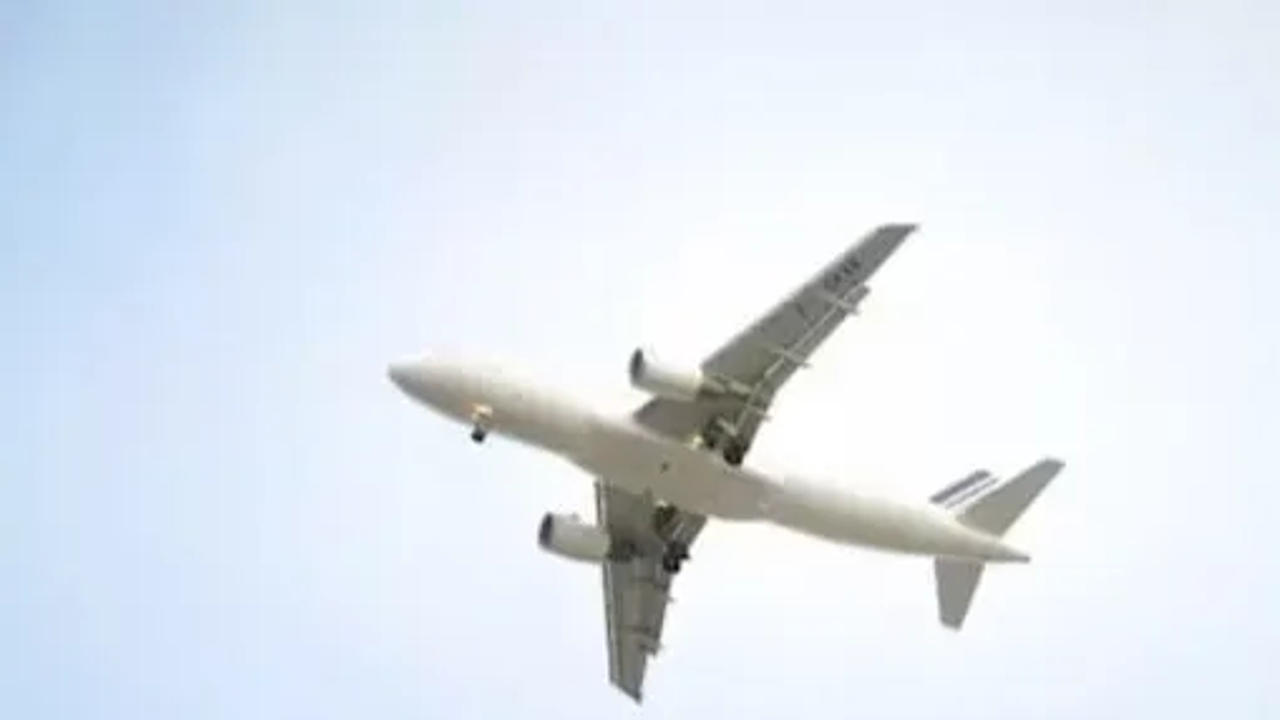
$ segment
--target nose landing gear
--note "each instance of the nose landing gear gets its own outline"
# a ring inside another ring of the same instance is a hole
[[[472,413],[471,419],[473,424],[470,434],[471,440],[477,444],[482,443],[486,439],[492,419],[492,410],[487,406],[481,405],[476,407]]]

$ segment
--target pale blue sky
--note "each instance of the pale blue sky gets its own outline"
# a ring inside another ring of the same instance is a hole
[[[0,5],[0,374],[7,408],[0,429],[0,717],[334,718],[736,716],[753,717],[1265,717],[1280,714],[1280,564],[1274,448],[1280,424],[1280,248],[1280,13],[1274,3],[894,4],[653,3],[508,5],[480,3],[88,3]],[[892,219],[924,226],[878,277],[864,315],[847,325],[784,394],[752,460],[917,499],[979,465],[1006,474],[1048,452],[1067,459],[1068,470],[1011,535],[1035,560],[988,574],[963,634],[937,627],[928,562],[839,548],[764,527],[711,525],[683,576],[641,711],[607,685],[599,573],[540,553],[534,531],[544,510],[590,512],[589,480],[567,465],[499,440],[482,448],[399,396],[384,376],[386,360],[427,346],[498,357],[622,409],[641,398],[624,386],[626,353],[640,342],[695,361],[868,227]]]

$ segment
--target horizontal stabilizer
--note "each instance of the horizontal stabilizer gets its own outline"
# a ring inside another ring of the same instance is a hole
[[[985,485],[985,481],[993,478],[986,470],[979,470],[949,485],[930,496],[929,501],[934,504],[944,507],[952,507],[966,497],[976,491],[978,487]]]

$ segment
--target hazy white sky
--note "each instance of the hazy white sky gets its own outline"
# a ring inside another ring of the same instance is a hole
[[[843,717],[1265,717],[1280,714],[1275,444],[1280,386],[1276,227],[1280,218],[1280,12],[1273,3],[870,4],[595,4],[291,3],[192,4],[14,3],[0,7],[0,370],[7,407],[0,465],[0,712],[5,717],[615,717],[647,716]],[[428,347],[499,358],[622,409],[643,399],[625,387],[625,357],[638,343],[696,361],[872,225],[893,219],[923,226],[879,274],[862,316],[846,325],[784,393],[751,461],[917,499],[979,466],[1007,474],[1047,453],[1065,458],[1068,469],[1011,535],[1035,560],[989,573],[962,634],[937,626],[929,562],[835,547],[766,527],[712,524],[693,550],[640,711],[607,685],[599,573],[540,553],[533,536],[544,510],[590,512],[590,480],[563,463],[499,440],[482,447],[401,397],[384,377],[388,359]]]

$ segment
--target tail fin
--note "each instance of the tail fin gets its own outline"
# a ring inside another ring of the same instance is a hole
[[[1047,485],[1063,469],[1063,462],[1047,457],[1007,481],[1000,483],[983,470],[951,485],[933,496],[932,501],[955,512],[960,522],[972,528],[1001,537],[1023,513]],[[940,619],[943,625],[955,629],[960,628],[966,616],[985,565],[977,561],[959,559],[937,558],[934,565]]]
[[[969,609],[973,595],[985,567],[983,563],[976,561],[937,558],[934,562],[934,570],[939,611],[939,618],[944,626],[957,630],[961,627]]]

